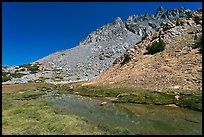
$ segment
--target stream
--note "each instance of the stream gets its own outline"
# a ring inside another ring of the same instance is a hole
[[[112,103],[111,101],[107,101],[108,103],[104,105],[101,105],[102,99],[98,98],[93,98],[70,94],[55,94],[51,93],[44,96],[48,100],[53,102],[54,106],[53,106],[56,113],[65,114],[74,114],[85,118],[89,123],[94,124],[99,127],[103,128],[103,130],[111,130],[120,128],[124,131],[128,130],[128,134],[141,135],[157,134],[170,135],[179,135],[202,134],[202,112],[199,112],[183,108],[168,106],[148,105],[142,104],[120,103]]]

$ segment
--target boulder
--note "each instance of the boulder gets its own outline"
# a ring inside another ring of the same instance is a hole
[[[101,102],[100,105],[102,106],[107,104],[107,102]]]

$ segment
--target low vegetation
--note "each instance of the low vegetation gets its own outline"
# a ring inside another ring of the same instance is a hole
[[[176,94],[172,93],[165,92],[161,92],[146,90],[138,88],[118,87],[113,88],[109,87],[91,86],[77,86],[73,88],[70,88],[70,86],[62,85],[61,86],[57,86],[58,91],[59,90],[58,94],[71,94],[76,93],[84,96],[95,97],[111,97],[118,98],[112,102],[119,103],[130,103],[145,104],[164,105],[171,104],[175,104],[178,106],[187,108],[198,111],[202,111],[202,96],[200,95],[186,94],[184,93],[180,95],[180,99],[178,100],[175,98]]]
[[[5,82],[11,80],[13,78],[10,76],[2,76],[2,82]]]
[[[34,81],[37,82],[46,82],[44,81],[50,78],[45,77],[40,77],[36,80]]]
[[[194,12],[193,19],[197,25],[198,24],[200,23],[201,20],[202,22],[202,14],[201,14],[198,12]]]
[[[23,68],[21,69],[19,70],[21,71],[27,71]]]
[[[148,34],[146,34],[142,37],[141,41],[142,39],[142,41],[148,37]]]
[[[4,109],[3,107],[2,118],[2,133],[5,134],[26,135],[60,135],[81,134],[103,134],[103,131],[101,131],[93,126],[89,124],[83,119],[75,115],[67,115],[57,114],[53,111],[51,102],[45,101],[41,99],[34,99],[27,101],[16,101],[3,98],[4,102],[3,103]]]
[[[37,64],[25,64],[18,66],[23,69],[24,68],[28,69],[27,70],[28,72],[29,70],[31,74],[37,73],[39,70],[39,65]]]
[[[148,54],[155,54],[155,53],[163,51],[165,48],[165,42],[164,44],[163,40],[159,39],[158,43],[157,41],[155,41],[150,45],[152,46],[147,47]]]
[[[68,114],[64,115],[59,113],[56,113],[53,108],[53,104],[48,100],[43,99],[41,96],[45,94],[45,90],[49,90],[48,86],[47,84],[45,88],[42,84],[36,84],[32,83],[26,85],[30,85],[30,89],[23,84],[17,85],[7,85],[3,87],[2,100],[2,134],[5,135],[11,134],[14,135],[60,135],[83,134],[106,134],[110,132],[104,131],[96,126],[91,124],[87,122],[86,118],[75,116],[77,115]],[[55,86],[50,86],[51,89]],[[119,129],[117,132],[121,132]]]
[[[151,93],[142,94],[138,94],[130,93],[132,94],[119,95],[118,99],[115,101],[113,102],[128,103],[133,103],[146,104],[150,104],[163,105],[175,103],[175,100],[174,95],[171,95],[166,93],[154,92],[149,92]]]
[[[176,101],[175,104],[181,107],[183,107],[198,111],[202,111],[202,96],[197,96],[189,94],[183,94],[182,96],[181,94],[181,99]]]
[[[89,134],[108,134],[108,135],[112,134],[116,135],[131,134],[131,132],[127,129],[122,127],[118,127],[114,128],[113,127],[105,126],[102,124],[93,123],[84,117],[77,116],[72,114],[64,114],[59,112],[54,109],[52,102],[48,99],[42,97],[42,96],[57,89],[60,90],[62,87],[62,85],[57,85],[38,83],[30,83],[28,84],[23,84],[5,85],[3,86],[2,101],[2,134],[5,135],[12,134],[19,135],[56,135]]]
[[[2,72],[2,82],[5,82],[11,80],[13,78],[19,78],[25,75],[27,75],[22,73],[16,72],[12,73],[8,72]]]
[[[78,77],[77,76],[76,80],[80,80],[82,78]]]
[[[16,73],[10,73],[10,77],[11,76],[15,78],[19,78],[27,74],[19,73],[14,72]]]
[[[123,65],[128,63],[131,59],[131,57],[127,54],[124,55],[124,59],[121,63],[121,66],[123,66]]]
[[[65,78],[62,76],[54,76],[56,77],[52,77],[51,80],[53,80],[55,82],[59,82],[63,80]],[[44,78],[44,80],[45,80],[45,79]]]
[[[58,112],[54,110],[52,102],[41,97],[50,92],[57,91],[58,94],[77,94],[85,96],[96,97],[100,99],[104,97],[112,97],[117,98],[112,102],[119,103],[127,103],[150,104],[164,105],[169,104],[175,104],[178,106],[187,108],[192,109],[198,111],[202,111],[202,96],[198,96],[191,94],[180,94],[180,100],[175,99],[175,94],[169,93],[143,90],[138,88],[126,87],[114,87],[92,86],[82,86],[78,83],[61,85],[55,85],[43,83],[26,83],[28,84],[23,84],[3,85],[2,100],[2,134],[16,134],[20,135],[24,134],[43,135],[59,135],[82,134],[131,134],[129,130],[121,127],[113,128],[101,125],[95,125],[86,119],[87,118],[77,116],[72,114],[63,114]]]

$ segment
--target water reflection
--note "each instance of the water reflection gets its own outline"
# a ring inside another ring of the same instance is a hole
[[[56,113],[67,114],[73,114],[84,117],[94,124],[98,125],[102,125],[111,128],[117,127],[121,127],[126,128],[131,131],[132,134],[202,134],[202,123],[201,116],[202,118],[202,113],[192,111],[180,108],[175,108],[164,106],[145,105],[127,104],[116,104],[109,102],[105,105],[101,106],[101,101],[92,98],[69,94],[70,95],[62,95],[50,94],[46,96],[50,100],[54,102],[54,108]],[[196,117],[196,119],[194,120],[185,120],[186,118],[190,119],[188,118],[192,119],[192,118]],[[197,120],[197,122],[189,122]]]

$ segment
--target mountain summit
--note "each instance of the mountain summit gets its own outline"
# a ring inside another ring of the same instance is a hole
[[[202,94],[202,12],[200,13],[193,13],[193,18],[181,18],[169,21],[157,31],[152,32],[147,36],[139,43],[137,43],[134,47],[127,50],[123,55],[116,59],[111,67],[106,71],[96,78],[91,80],[90,84],[96,84],[106,86],[111,85],[113,86],[120,85],[128,87],[134,87],[158,91],[163,91],[167,92],[172,91],[176,93],[180,93],[189,92],[195,94]],[[162,43],[164,48],[162,50],[158,50],[161,46]],[[153,49],[152,50],[151,54],[149,49]],[[159,44],[159,46],[155,46]]]
[[[161,6],[157,11],[156,15],[150,14],[140,15],[142,16],[135,15],[129,16],[127,20],[123,22],[121,18],[117,17],[113,22],[103,26],[95,31],[90,33],[86,38],[79,42],[79,44],[74,48],[56,52],[34,62],[29,65],[32,66],[38,65],[39,71],[33,74],[28,73],[24,72],[26,74],[20,78],[14,78],[9,82],[14,83],[24,83],[30,81],[37,81],[43,77],[46,82],[53,82],[57,81],[72,82],[92,79],[100,74],[106,70],[112,65],[116,58],[124,54],[127,50],[131,48],[137,43],[141,41],[143,37],[154,31],[158,30],[161,26],[165,24],[170,20],[182,17],[191,17],[192,11],[188,9],[184,8],[175,9],[169,10],[164,10]],[[18,66],[17,69],[22,67]]]

